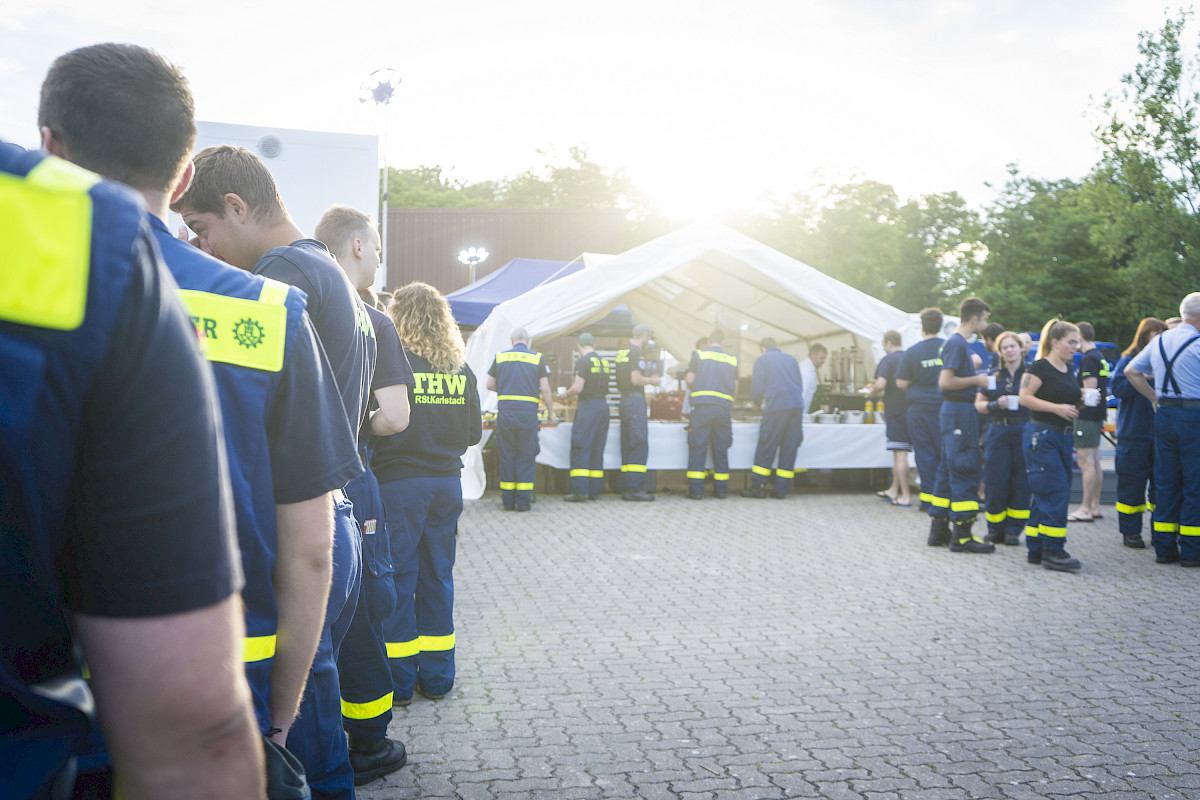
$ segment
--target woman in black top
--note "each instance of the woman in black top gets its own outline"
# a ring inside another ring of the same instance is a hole
[[[987,415],[984,451],[985,510],[989,532],[987,541],[1014,546],[1020,544],[1020,535],[1028,523],[1030,495],[1023,450],[1025,425],[1029,419],[1029,411],[1018,404],[1020,387],[1025,368],[1019,334],[1006,330],[995,339],[995,348],[1000,360],[1000,367],[994,372],[995,389],[979,389],[975,403],[978,413]]]
[[[1031,419],[1025,429],[1025,453],[1031,500],[1030,518],[1026,533],[1029,562],[1052,570],[1072,572],[1080,570],[1080,562],[1065,551],[1067,516],[1070,494],[1073,441],[1073,422],[1078,416],[1081,390],[1074,376],[1074,355],[1081,342],[1078,328],[1070,323],[1055,319],[1049,321],[1043,329],[1039,346],[1039,359],[1026,370],[1020,389],[1020,404],[1031,411]]]
[[[405,704],[415,691],[435,700],[450,692],[454,681],[453,571],[457,522],[462,510],[461,475],[463,452],[482,438],[480,403],[475,375],[465,363],[463,340],[444,297],[425,283],[411,283],[396,291],[389,311],[414,374],[410,390],[410,424],[406,430],[377,441],[371,465],[378,478],[386,512],[394,563],[398,598],[397,611],[383,624],[396,704]]]

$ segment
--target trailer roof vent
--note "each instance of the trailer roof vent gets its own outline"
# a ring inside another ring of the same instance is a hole
[[[280,139],[273,135],[266,135],[261,138],[258,143],[258,149],[260,154],[266,158],[274,158],[280,155],[282,148],[282,143]]]

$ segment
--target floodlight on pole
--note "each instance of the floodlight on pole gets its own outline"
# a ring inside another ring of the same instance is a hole
[[[469,278],[468,285],[475,283],[476,268],[478,264],[484,261],[488,258],[489,254],[485,248],[479,247],[472,247],[459,252],[458,260],[462,263],[469,266]]]
[[[381,229],[380,233],[383,270],[383,280],[385,287],[389,282],[388,267],[388,219],[389,189],[387,155],[388,107],[401,80],[395,70],[390,68],[381,68],[371,73],[360,87],[359,98],[361,103],[371,102],[383,108],[383,134],[382,139],[383,171]]]

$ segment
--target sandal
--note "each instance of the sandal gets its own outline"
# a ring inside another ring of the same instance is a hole
[[[1090,516],[1086,517],[1082,517],[1077,514],[1070,514],[1067,518],[1067,522],[1086,523],[1094,522],[1094,518]]]

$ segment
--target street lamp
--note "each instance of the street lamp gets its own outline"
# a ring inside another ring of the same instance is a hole
[[[383,163],[382,212],[380,239],[381,243],[384,286],[389,282],[388,265],[388,215],[389,187],[387,159],[387,140],[388,118],[387,110],[396,88],[401,81],[395,70],[390,68],[383,68],[372,72],[360,87],[359,100],[363,103],[370,102],[383,107],[384,118],[382,143]]]
[[[488,251],[484,248],[472,247],[459,252],[458,260],[462,263],[469,266],[469,278],[468,285],[475,283],[476,266],[487,259],[489,255]]]

